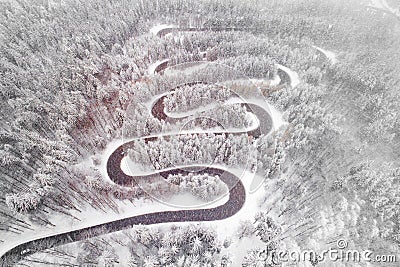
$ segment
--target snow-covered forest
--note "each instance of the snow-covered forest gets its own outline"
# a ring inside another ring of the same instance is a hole
[[[400,9],[397,0],[259,0],[251,2],[234,0],[103,1],[95,0],[49,1],[3,0],[0,4],[0,266],[333,266],[382,266],[378,261],[340,262],[311,258],[294,263],[277,258],[279,251],[322,251],[335,246],[338,240],[346,240],[348,249],[373,251],[373,255],[394,255],[396,262],[386,262],[385,266],[397,266],[400,261],[400,38]]]
[[[168,168],[175,166],[183,166],[196,163],[199,164],[225,164],[233,166],[245,166],[254,152],[254,149],[248,139],[245,135],[235,136],[231,134],[227,135],[218,135],[211,133],[204,133],[200,134],[193,134],[175,135],[169,136],[165,139],[160,138],[155,141],[146,143],[141,140],[135,141],[132,149],[128,149],[128,153],[132,160],[138,163],[149,165],[148,168],[152,167],[158,170]]]
[[[193,86],[186,85],[188,86],[181,87],[173,93],[167,95],[167,96],[164,100],[164,104],[168,112],[184,112],[193,109],[208,105],[213,102],[220,102],[228,100],[232,95],[231,91],[227,88],[211,85],[197,84]]]

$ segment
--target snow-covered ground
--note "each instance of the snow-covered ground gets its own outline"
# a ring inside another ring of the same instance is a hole
[[[203,61],[199,61],[187,63],[183,63],[175,65],[165,70],[164,74],[173,76],[174,75],[181,75],[183,71],[186,75],[191,75],[197,72],[202,69],[209,64],[210,64],[210,62],[203,59]],[[184,69],[184,70],[181,69],[185,68]]]
[[[265,110],[269,113],[272,119],[273,124],[273,128],[274,130],[278,130],[281,126],[285,125],[288,123],[283,119],[283,115],[282,112],[277,109],[272,105],[266,101],[264,97],[260,95],[260,97],[258,98],[246,98],[245,100],[237,98],[233,98],[228,100],[227,103],[231,104],[236,103],[247,103],[256,105],[263,108]],[[255,82],[256,81],[261,81],[269,83],[267,79],[260,79],[258,80],[250,79],[248,80],[235,80],[229,81],[228,80],[227,85],[229,88],[229,83],[236,82],[246,82],[250,81],[253,85],[254,89],[258,88]],[[280,81],[280,76],[277,76],[279,79],[278,85]],[[294,72],[297,77],[298,79],[298,74]],[[299,79],[296,85],[300,83]],[[274,80],[276,80],[277,81],[275,77]]]
[[[253,221],[256,213],[260,211],[260,200],[265,196],[266,192],[264,187],[259,187],[258,190],[251,192],[251,187],[254,180],[263,180],[264,178],[257,175],[251,172],[247,171],[230,169],[231,172],[236,175],[239,175],[243,184],[246,189],[246,201],[244,205],[239,212],[238,212],[233,216],[223,220],[215,221],[206,224],[216,230],[220,239],[228,238],[229,239],[235,236],[239,228],[241,220],[242,221],[248,220]],[[260,247],[264,244],[261,242],[257,242],[260,240],[257,238],[252,238],[252,242],[246,242],[246,238],[229,249],[231,252],[235,252],[233,262],[237,262],[240,263],[248,250],[252,248]],[[243,248],[243,243],[249,244]]]
[[[262,79],[250,79],[250,81],[256,84],[259,83],[266,83],[270,86],[275,86],[279,85],[279,84],[281,81],[281,79],[279,75],[275,75],[273,79],[272,80]]]
[[[273,127],[276,131],[277,130],[282,126],[287,124],[287,123],[283,118],[282,112],[278,110],[273,106],[269,104],[270,113],[273,123]]]
[[[172,75],[170,76],[176,75],[180,75],[183,71],[179,69],[181,65],[182,67],[185,66],[184,72],[186,75],[190,75],[200,70],[205,67],[206,64],[209,64],[209,62],[205,60],[201,61],[186,63],[182,63],[166,69],[165,71],[165,75]],[[166,62],[170,62],[170,59],[162,59],[164,60],[159,60],[149,65],[147,71],[147,75],[151,75],[156,73],[156,68],[160,65]]]
[[[149,65],[147,72],[149,76],[150,75],[155,74],[155,71],[158,65],[159,66],[161,64],[169,61],[169,59],[163,59],[165,60],[160,60],[153,63]]]
[[[337,57],[336,53],[333,52],[328,50],[323,49],[317,46],[314,46],[312,47],[316,49],[325,55],[331,62],[332,64],[336,64],[338,60],[337,61]]]
[[[271,80],[269,80],[269,82],[271,86],[275,86],[279,85],[279,84],[281,81],[281,79],[279,75],[275,75],[275,77]]]
[[[257,191],[252,193],[248,191],[253,180],[254,179],[263,179],[262,177],[258,177],[253,173],[239,169],[234,169],[230,168],[229,171],[241,178],[241,180],[246,189],[246,202],[240,211],[231,217],[221,220],[206,222],[198,222],[215,230],[218,234],[218,238],[221,240],[234,238],[239,228],[241,220],[242,221],[248,220],[253,221],[255,215],[259,210],[260,201],[266,193],[264,188],[262,187]],[[243,238],[245,239],[239,240],[230,246],[228,250],[233,256],[233,262],[238,263],[242,262],[243,259],[249,249],[260,247],[266,245],[257,238]],[[151,212],[156,210],[155,205],[162,205],[157,203],[153,205],[152,203],[146,202],[140,202],[138,205],[138,211],[145,213]],[[195,222],[179,222],[172,224],[179,226],[187,226],[192,224]],[[171,225],[171,223],[162,223],[164,224],[152,225],[147,227],[156,227],[156,228],[165,226],[167,227]],[[221,205],[222,202],[216,202],[209,206],[201,208],[205,208]],[[180,201],[182,200],[187,201],[187,196],[182,199],[178,195],[177,200]],[[173,210],[168,206],[164,206],[162,210]],[[149,207],[148,211],[144,212],[143,208]],[[216,166],[218,167],[225,168],[222,166]]]
[[[66,219],[65,215],[54,218],[51,220],[57,227],[42,227],[33,231],[26,231],[24,234],[19,236],[15,235],[6,236],[2,237],[5,241],[0,248],[0,255],[2,255],[12,248],[35,239],[42,238],[49,236],[68,232],[92,226],[138,215],[160,211],[188,209],[209,208],[219,206],[225,203],[228,199],[228,195],[226,195],[213,202],[205,203],[194,197],[189,194],[182,193],[184,194],[178,194],[167,202],[152,201],[144,199],[135,200],[135,205],[128,201],[117,202],[119,207],[120,212],[116,213],[110,210],[106,212],[95,209],[88,204],[86,208],[80,213],[72,211],[73,215],[79,217],[81,221],[74,220],[74,221]],[[187,206],[183,207],[182,203],[189,203]]]
[[[160,24],[155,26],[154,26],[149,30],[152,34],[156,35],[162,30],[172,28],[176,28],[178,27],[172,24],[169,25],[165,24]]]
[[[264,178],[247,170],[233,168],[222,165],[213,164],[212,167],[219,168],[228,171],[240,178],[246,190],[246,201],[241,210],[232,217],[222,220],[205,223],[216,230],[221,238],[230,237],[235,234],[238,229],[240,221],[252,219],[259,209],[259,200],[265,195],[265,190],[262,186],[257,186],[258,191],[251,188],[254,187],[254,180],[258,183],[262,182]],[[173,203],[170,203],[171,200],[165,203],[164,210],[173,210],[168,208],[170,207],[177,208],[182,207],[182,203],[185,203],[184,208],[208,208],[221,205],[229,199],[227,194],[216,201],[205,204],[203,203],[187,202],[190,201],[195,201],[187,196],[178,196],[174,199],[172,199]],[[127,160],[121,165],[124,172],[128,174],[134,171],[128,166],[130,160]],[[151,204],[148,212],[152,212],[154,207]],[[189,224],[192,222],[181,222],[180,224]],[[206,167],[210,165],[203,165]],[[180,201],[184,200],[184,202]]]
[[[297,72],[294,71],[289,68],[284,66],[280,64],[277,64],[277,68],[287,73],[290,79],[291,83],[291,87],[294,88],[299,84],[300,84],[300,80],[298,75]]]

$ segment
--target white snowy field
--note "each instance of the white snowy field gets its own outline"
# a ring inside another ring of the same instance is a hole
[[[163,30],[171,28],[176,28],[178,27],[172,24],[159,24],[154,26],[149,30],[153,35],[157,35],[161,30]]]

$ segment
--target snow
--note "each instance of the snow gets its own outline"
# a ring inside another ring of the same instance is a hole
[[[176,166],[169,168],[164,168],[161,170],[155,170],[155,169],[148,166],[147,165],[148,170],[144,170],[138,171],[134,168],[138,166],[138,164],[137,163],[133,161],[127,156],[122,159],[121,164],[121,170],[126,174],[130,176],[135,176],[146,175],[157,174],[165,171],[172,170],[177,168],[181,168],[182,169],[190,166]],[[218,164],[195,164],[196,167],[202,167],[206,168],[211,166],[215,168],[224,169],[222,170],[227,170],[228,167],[224,165]],[[146,167],[141,165],[140,165],[139,169],[140,168]]]
[[[277,68],[285,72],[289,75],[291,82],[291,87],[294,88],[299,84],[300,84],[300,80],[298,75],[297,72],[294,71],[289,68],[282,65],[281,64],[277,64]]]
[[[246,220],[253,220],[255,215],[259,210],[260,204],[260,200],[265,195],[265,191],[264,187],[260,187],[259,190],[252,192],[249,189],[254,179],[263,179],[263,178],[247,170],[232,168],[227,170],[240,178],[246,190],[246,201],[240,211],[234,215],[226,219],[206,222],[201,222],[202,224],[215,230],[218,234],[220,240],[227,238],[229,239],[234,237],[239,228],[240,222]],[[240,262],[246,254],[247,250],[253,248],[260,247],[264,244],[257,238],[245,238],[229,248],[229,252],[234,252],[235,257],[234,262]],[[183,226],[192,224],[194,222],[180,222],[172,224],[176,225]],[[216,167],[225,169],[227,167],[215,165]],[[171,223],[164,223],[158,225],[170,225]],[[242,245],[244,244],[248,244],[244,247]]]
[[[251,112],[246,112],[246,118],[247,118],[252,121],[252,124],[246,129],[248,129],[247,131],[255,129],[260,125],[260,122],[257,116]],[[228,130],[230,131],[229,128]]]
[[[138,215],[160,211],[207,208],[216,207],[227,202],[229,195],[225,194],[211,202],[204,202],[188,193],[179,193],[167,200],[153,199],[154,201],[143,199],[136,200],[134,204],[128,201],[117,201],[118,209],[118,213],[111,210],[106,212],[95,209],[88,204],[82,208],[82,212],[72,211],[70,213],[80,219],[80,221],[65,217],[65,215],[54,215],[51,220],[55,227],[49,227],[41,226],[35,227],[33,231],[27,231],[22,235],[9,234],[9,235],[2,237],[5,241],[0,248],[0,256],[14,247],[32,240],[49,236],[68,232],[92,226]],[[253,218],[258,210],[258,201],[264,194],[264,188],[261,186],[264,178],[248,171],[233,169],[228,170],[242,179],[247,194],[245,204],[239,212],[233,216],[224,220],[204,223],[216,230],[221,238],[232,236],[237,231],[240,221]],[[103,152],[101,158],[102,163],[99,169],[104,178],[112,182],[107,174],[106,167],[107,159],[116,148],[128,140],[113,140],[106,148]],[[129,163],[126,156],[121,164],[122,170],[127,174],[131,173],[132,168],[128,167]],[[147,173],[143,171],[139,172],[133,164],[135,174]],[[226,166],[212,165],[215,167],[227,170]],[[243,252],[235,255],[242,258],[246,253]],[[92,166],[90,159],[87,159],[86,166]],[[180,225],[190,224],[190,222],[181,222]]]
[[[333,52],[328,50],[323,49],[317,46],[314,46],[312,47],[316,49],[325,55],[331,62],[332,64],[336,64],[338,60],[337,61],[337,57],[336,53]]]
[[[280,84],[281,80],[279,75],[275,75],[275,77],[271,80],[270,81],[270,85],[272,86],[276,86]]]
[[[272,105],[266,101],[262,99],[250,99],[248,102],[259,106],[264,108],[270,115],[272,119],[273,127],[274,130],[278,130],[281,126],[285,125],[288,123],[283,119],[283,115],[282,112],[278,110]]]
[[[131,159],[128,155],[121,160],[121,170],[126,174],[132,176],[143,176],[150,175],[154,173],[155,173],[154,168],[152,169],[147,166],[137,163],[131,160]]]
[[[250,79],[250,81],[256,84],[259,83],[266,83],[270,86],[275,86],[279,85],[279,84],[281,81],[281,79],[279,75],[275,75],[273,79],[272,80],[264,79]]]
[[[270,114],[273,122],[273,126],[275,130],[277,130],[282,126],[287,124],[287,123],[283,118],[282,112],[278,110],[273,106],[269,104]]]
[[[235,238],[235,235],[240,225],[240,221],[249,220],[253,221],[255,215],[259,210],[260,199],[265,195],[265,188],[261,188],[256,192],[250,193],[248,189],[256,175],[253,173],[239,169],[229,169],[230,172],[240,177],[246,189],[246,202],[239,212],[232,216],[226,219],[206,222],[198,222],[202,225],[214,229],[218,235],[219,240],[230,239]],[[266,245],[258,239],[260,238],[251,237],[249,238],[246,237],[240,240],[237,240],[226,250],[233,255],[233,262],[240,263],[247,253],[249,249],[261,247]],[[184,227],[196,223],[194,222],[174,222],[173,225]],[[163,223],[155,225],[150,225],[147,227],[154,227],[162,229],[164,227],[169,227],[172,223]],[[184,196],[178,196],[177,199],[180,203],[183,203],[179,201],[188,201]],[[206,208],[216,206],[223,204],[220,202],[216,202]],[[139,209],[142,210],[143,206],[149,204],[143,201],[143,205],[141,202]],[[144,213],[152,212],[155,208],[149,207],[149,211]],[[224,169],[227,167],[218,166]]]
[[[155,199],[152,201],[148,199],[137,199],[133,205],[130,201],[117,201],[119,213],[117,213],[111,210],[105,212],[95,209],[88,204],[83,208],[81,213],[74,211],[70,212],[81,220],[79,221],[66,218],[65,215],[54,216],[51,220],[56,226],[54,227],[37,227],[32,231],[25,231],[23,235],[8,234],[2,237],[5,241],[0,248],[0,255],[2,255],[12,248],[35,239],[42,238],[53,235],[60,234],[92,226],[138,215],[161,211],[174,210],[206,208],[217,207],[227,202],[228,198],[227,193],[211,202],[203,202],[189,194],[183,193],[175,196],[167,202]],[[182,203],[189,204],[182,207]],[[118,140],[114,145],[120,143]]]
[[[170,207],[174,207],[184,209],[190,209],[205,208],[216,207],[222,205],[228,201],[229,197],[228,193],[228,189],[226,187],[226,192],[220,196],[213,200],[207,201],[203,201],[189,193],[180,193],[173,196],[165,200],[157,199],[157,201],[165,205]],[[134,168],[138,165],[128,157],[124,157],[121,163],[121,168],[124,173],[131,176],[135,176],[156,174],[162,172],[179,168],[184,168],[189,166],[176,166],[169,168],[165,168],[161,170],[155,170],[148,166],[148,171],[136,172],[138,171]],[[224,170],[227,170],[227,166],[212,164],[213,167],[217,167]],[[206,168],[211,166],[211,164],[196,164],[196,166]]]
[[[238,240],[232,244],[229,248],[229,252],[231,252],[233,257],[233,262],[237,262],[238,263],[243,262],[244,257],[247,255],[248,250],[258,248],[265,247],[265,243],[262,242],[259,238],[249,237],[245,237],[239,240]],[[253,218],[247,218],[252,221]]]
[[[172,24],[169,25],[165,24],[160,24],[155,26],[154,26],[148,31],[154,35],[156,35],[162,30],[170,28],[176,28],[178,27]]]
[[[212,202],[207,203],[203,202],[189,194],[183,194],[178,194],[165,202],[158,200],[154,202],[144,199],[139,199],[133,204],[128,201],[117,202],[119,212],[96,210],[88,204],[83,208],[81,212],[72,211],[71,213],[80,219],[80,221],[69,218],[65,219],[65,215],[55,215],[50,219],[56,227],[36,226],[33,231],[27,231],[22,235],[9,234],[1,238],[5,241],[0,248],[0,256],[10,249],[18,245],[35,239],[67,232],[91,226],[114,221],[119,219],[131,217],[137,215],[159,211],[189,209],[207,208],[219,206],[228,201],[228,195],[226,194]],[[244,206],[238,213],[231,217],[221,221],[210,222],[220,235],[228,237],[234,234],[237,229],[241,220],[252,218],[258,210],[258,199],[264,195],[264,190],[261,186],[264,178],[248,171],[229,169],[232,173],[240,177],[246,189],[247,197]],[[107,174],[106,165],[108,159],[112,152],[120,145],[133,139],[128,140],[118,139],[109,143],[104,151],[94,156],[99,156],[101,160],[101,164],[98,168],[104,178],[112,182]],[[275,130],[285,123],[280,112],[266,102],[260,99],[245,100],[267,109],[271,115]],[[130,163],[125,157],[121,164],[121,168],[125,173],[129,174],[134,167],[136,175],[148,173],[138,166],[132,165],[128,167]],[[91,158],[87,158],[81,165],[89,166],[93,166]],[[258,126],[259,122],[253,113],[248,114],[253,117],[254,122],[251,128]],[[240,103],[245,102],[241,99],[231,99],[226,103]],[[227,166],[214,166],[225,170]],[[182,203],[189,204],[182,208]],[[160,96],[155,96],[154,99],[158,98]],[[227,129],[233,131],[236,129]],[[244,131],[238,129],[235,131]],[[153,136],[160,136],[161,134]]]
[[[218,104],[215,99],[209,99],[210,102],[214,101],[213,102],[203,106],[198,107],[185,111],[178,111],[180,112],[173,111],[171,112],[167,111],[166,107],[164,107],[164,113],[168,116],[172,118],[184,118],[194,114],[204,112],[208,110],[214,109],[221,105]]]
[[[12,248],[35,239],[42,238],[53,235],[60,234],[88,227],[129,217],[141,214],[166,210],[166,206],[158,202],[151,202],[148,200],[140,199],[135,201],[135,205],[128,201],[118,202],[119,206],[119,214],[112,211],[104,212],[93,208],[87,204],[86,208],[80,213],[72,210],[73,215],[79,217],[81,221],[74,221],[66,219],[65,215],[52,218],[52,221],[57,227],[39,227],[31,231],[25,231],[23,235],[13,235],[11,234],[3,237],[5,241],[0,248],[0,255],[2,255]],[[180,210],[181,208],[168,207],[169,210]]]
[[[159,60],[149,65],[147,72],[150,75],[155,74],[155,71],[158,66],[164,63],[169,61],[169,59],[165,59],[163,60]]]
[[[256,213],[259,212],[260,205],[260,201],[265,194],[266,193],[264,187],[258,187],[258,190],[251,192],[251,185],[255,179],[259,180],[263,180],[265,179],[256,174],[246,170],[245,171],[238,169],[230,169],[229,171],[241,178],[241,180],[246,190],[246,200],[243,207],[236,214],[231,217],[222,220],[206,223],[211,227],[216,230],[220,238],[220,239],[227,238],[234,236],[239,228],[240,222],[246,220],[253,220]],[[239,247],[237,248],[243,250],[243,247]],[[237,257],[241,254],[237,254],[236,257]],[[249,249],[251,247],[246,247]]]
[[[160,98],[169,94],[171,93],[168,91],[161,94],[155,95],[150,98],[151,99],[143,103],[143,104],[146,108],[147,109],[149,114],[152,116],[152,108],[158,100]]]
[[[275,130],[279,129],[281,126],[286,124],[282,117],[282,113],[274,107],[265,101],[260,101],[260,99],[255,99],[249,102],[257,105],[264,108],[269,113],[272,118],[273,122],[273,126]],[[294,88],[301,82],[297,73],[286,67],[279,64],[277,64],[277,67],[288,74],[291,80],[291,87]],[[210,62],[205,62],[199,61],[199,63],[184,69],[185,74],[191,74],[197,71],[202,68]],[[277,74],[273,80],[263,79],[250,79],[251,83],[263,82],[267,82],[272,86],[276,86],[281,82],[281,78]],[[154,96],[151,100],[145,104],[149,111],[151,113],[151,108],[154,103],[161,96],[166,95],[170,92],[166,92],[161,95]],[[149,66],[149,73],[154,73],[155,68],[160,64],[164,62],[169,61],[169,59],[165,59],[162,61],[158,61],[154,63]],[[178,75],[181,70],[174,68],[175,69],[168,68],[165,72],[166,75]],[[179,114],[175,113],[169,113],[165,110],[166,114],[172,117],[179,117]],[[230,102],[229,99],[227,103],[242,103],[245,101],[236,101]],[[188,114],[181,113],[182,118],[183,117]],[[183,63],[179,65],[184,65],[189,63]],[[248,98],[246,101],[248,102]]]
[[[266,101],[264,97],[259,97],[261,98],[246,98],[245,100],[237,98],[233,98],[229,99],[226,103],[234,104],[235,103],[247,103],[256,105],[263,108],[263,109],[269,113],[272,119],[274,129],[277,130],[282,126],[287,124],[287,122],[283,119],[283,115],[282,112],[277,109],[272,105]],[[256,81],[267,81],[269,80],[263,79],[257,80],[253,79],[249,79],[253,83]],[[274,78],[275,82],[279,80],[278,84],[280,81],[280,77],[278,76]],[[238,82],[242,80],[233,80],[229,82],[234,82],[234,81]],[[300,79],[297,82],[296,86],[300,83]],[[294,72],[297,77],[298,80],[298,74]],[[290,72],[291,70],[287,68]]]
[[[233,216],[223,220],[219,220],[205,223],[213,228],[217,231],[221,238],[229,237],[235,234],[239,226],[240,221],[252,219],[259,209],[259,201],[265,193],[265,189],[262,187],[255,191],[251,192],[250,189],[254,179],[262,180],[265,179],[247,170],[232,168],[228,168],[222,165],[213,165],[213,167],[220,168],[224,170],[227,170],[240,178],[246,190],[246,202],[240,211]],[[179,195],[172,199],[172,204],[169,199],[168,203],[162,203],[158,202],[150,205],[148,203],[141,201],[140,202],[137,208],[138,212],[137,214],[142,214],[156,211],[157,210],[177,210],[182,209],[182,204],[185,203],[185,209],[196,209],[200,207],[205,208],[220,206],[228,200],[228,194],[227,194],[213,202],[205,203],[196,203],[191,197],[187,195]],[[183,222],[181,223],[173,223],[176,224],[190,224],[190,222]],[[144,204],[148,205],[145,207],[142,205]],[[148,209],[145,213],[146,207]],[[130,211],[132,215],[134,213]]]
[[[253,179],[262,179],[258,175],[246,170],[231,168],[228,170],[240,178],[246,190],[246,201],[240,211],[234,215],[226,219],[206,222],[202,222],[200,223],[215,230],[217,233],[220,240],[236,238],[235,236],[239,228],[241,221],[249,220],[253,221],[255,214],[259,212],[260,204],[260,200],[265,194],[265,189],[262,187],[258,190],[251,193],[249,189]],[[265,243],[261,242],[258,238],[250,237],[252,238],[244,238],[233,243],[228,249],[229,253],[233,253],[233,262],[240,263],[250,249],[265,246]],[[173,225],[186,226],[192,224],[194,222],[178,222]],[[163,225],[170,225],[170,223],[160,224]]]

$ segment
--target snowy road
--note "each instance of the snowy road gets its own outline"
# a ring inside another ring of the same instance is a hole
[[[300,84],[300,80],[298,75],[297,72],[294,71],[289,68],[279,64],[277,64],[278,71],[279,70],[280,70],[284,72],[288,75],[290,82],[290,86],[293,88]]]
[[[332,64],[336,64],[338,62],[336,53],[333,52],[319,47],[317,46],[311,46],[322,53]]]
[[[196,173],[200,174],[204,173],[218,175],[223,183],[225,183],[229,190],[229,197],[228,201],[221,205],[216,207],[201,209],[195,209],[173,210],[144,214],[117,220],[92,226],[85,228],[35,239],[19,245],[11,249],[3,255],[0,260],[1,266],[11,266],[26,256],[49,248],[69,243],[83,240],[88,238],[126,229],[139,224],[145,225],[172,222],[212,221],[225,219],[230,217],[237,213],[242,207],[246,200],[246,191],[239,177],[226,170],[213,167],[202,168]],[[135,179],[142,178],[144,179],[155,174],[144,176],[128,176],[121,168],[121,162],[126,154],[125,152],[128,147],[132,147],[134,142],[130,141],[119,146],[109,157],[107,163],[107,174],[114,183],[124,186],[131,186]],[[248,131],[246,130],[234,132],[231,134],[241,134],[246,133],[254,138],[258,138],[261,134],[268,134],[272,128],[272,120],[270,114],[263,108],[255,104],[243,103],[247,110],[255,115],[259,121],[258,127]],[[152,115],[159,119],[168,119],[168,115],[164,111],[162,97],[160,97],[152,108]],[[198,166],[190,166],[184,169],[180,168],[159,172],[157,173],[166,179],[170,174],[187,174],[190,170],[194,170]],[[145,143],[156,139],[159,137],[145,137]],[[229,132],[223,131],[215,134],[228,134]]]
[[[169,210],[144,214],[116,220],[76,230],[51,235],[28,240],[24,243],[20,244],[9,250],[0,257],[0,266],[11,266],[20,260],[27,256],[40,251],[65,244],[84,240],[90,237],[98,236],[130,228],[135,225],[146,225],[173,222],[213,221],[226,219],[237,213],[242,207],[246,200],[246,191],[242,182],[239,177],[228,171],[217,167],[208,167],[200,166],[201,170],[196,169],[197,166],[191,166],[184,169],[178,168],[159,172],[145,176],[128,176],[121,168],[121,162],[126,155],[125,150],[133,145],[133,140],[121,145],[112,152],[107,162],[107,173],[110,179],[115,183],[124,186],[130,186],[136,179],[154,175],[160,175],[165,178],[172,174],[184,174],[195,170],[199,174],[204,173],[218,175],[223,183],[225,183],[229,190],[229,200],[219,206],[209,208],[197,209]],[[242,131],[232,132],[235,135],[248,133],[246,134],[256,139],[263,134],[268,134],[272,129],[272,118],[265,108],[253,103],[243,103],[247,110],[255,115],[259,122],[256,128],[249,130],[245,129]],[[168,115],[164,111],[163,102],[160,97],[152,108],[152,112],[153,116],[159,119],[167,119]],[[168,61],[161,61],[151,67],[151,71],[155,72],[159,72],[165,69]],[[292,80],[293,86],[297,85],[296,80],[297,74],[286,68]],[[159,137],[145,137],[145,143],[156,139]],[[231,132],[224,131],[214,133],[216,134],[227,134]]]

